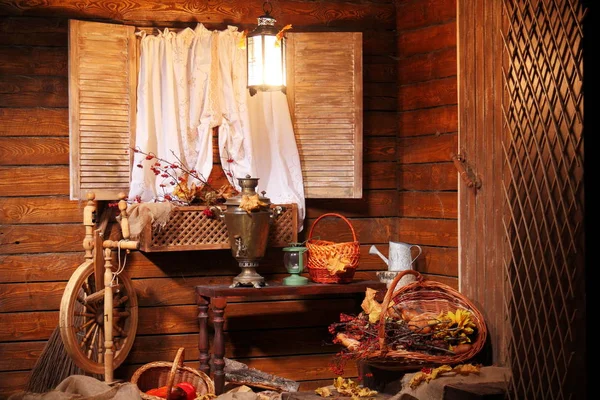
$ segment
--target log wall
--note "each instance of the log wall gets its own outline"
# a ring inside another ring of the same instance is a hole
[[[457,172],[451,161],[451,154],[457,152],[458,132],[456,40],[456,2],[444,0],[409,1],[399,0],[396,4],[397,19],[398,97],[397,163],[398,215],[396,223],[398,241],[419,244],[423,249],[423,253],[415,262],[416,269],[434,279],[441,280],[452,275],[452,285],[457,286],[458,264],[458,219]]]
[[[140,0],[130,2],[96,1],[86,6],[62,0],[29,3],[13,0],[0,3],[0,316],[0,399],[25,386],[29,373],[58,323],[59,302],[68,279],[83,259],[82,203],[69,200],[68,136],[67,29],[69,18],[150,26],[193,26],[200,21],[211,29],[222,29],[228,24],[251,29],[262,12],[262,2],[251,3],[234,0],[189,3],[191,8],[176,1]],[[315,219],[324,212],[338,212],[351,220],[362,246],[357,278],[375,279],[376,271],[386,269],[381,259],[367,253],[373,243],[387,256],[387,241],[397,239],[422,245],[425,251],[416,267],[430,278],[457,286],[456,175],[448,156],[456,141],[455,19],[453,2],[430,0],[402,1],[383,0],[343,1],[273,0],[273,14],[281,24],[291,23],[296,31],[363,31],[364,79],[364,198],[348,200],[308,200],[304,236]],[[302,391],[329,384],[334,375],[327,366],[338,347],[328,344],[327,324],[338,320],[339,312],[359,312],[361,299],[350,296],[281,298],[258,302],[234,302],[228,306],[226,327],[226,355],[265,371],[299,381]],[[194,284],[227,284],[240,271],[228,250],[148,254],[134,253],[128,257],[126,269],[133,280],[140,306],[137,338],[127,361],[114,375],[127,380],[136,369],[149,361],[172,360],[178,347],[185,346],[186,365],[198,367],[196,310],[193,291]],[[280,250],[270,248],[258,271],[270,281],[286,277]],[[341,220],[320,221],[321,237],[336,241],[349,241],[349,231]],[[356,377],[356,367],[349,364],[345,376]]]

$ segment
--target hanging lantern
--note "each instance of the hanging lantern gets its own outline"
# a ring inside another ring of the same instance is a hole
[[[270,14],[272,10],[272,6],[268,1],[263,4],[264,15],[258,17],[258,25],[255,30],[248,34],[246,39],[247,57],[247,67],[248,87],[252,97],[258,91],[271,91],[280,90],[285,93],[286,85],[285,42],[283,32],[287,27],[280,31],[277,30],[274,25],[276,21]]]

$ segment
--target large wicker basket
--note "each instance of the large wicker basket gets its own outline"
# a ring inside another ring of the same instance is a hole
[[[355,231],[349,220],[340,214],[332,213],[325,213],[317,218],[311,227],[306,244],[308,252],[308,257],[307,266],[310,278],[315,282],[320,283],[347,283],[352,282],[359,261],[360,249],[360,244],[357,240]],[[327,217],[337,217],[342,219],[347,224],[351,231],[353,238],[353,242],[346,242],[338,243],[330,241],[317,239],[313,239],[313,232],[319,221]],[[336,259],[347,263],[343,271],[331,273],[328,267],[331,260]]]
[[[145,393],[151,389],[167,386],[167,393],[170,393],[172,389],[179,383],[186,382],[196,387],[197,399],[207,394],[215,394],[214,382],[205,373],[183,365],[184,353],[184,348],[179,348],[175,358],[174,362],[152,362],[144,365],[137,370],[131,378],[131,382],[137,385],[142,399],[149,400],[164,400],[163,398]]]
[[[471,359],[483,348],[487,337],[487,329],[483,316],[473,303],[459,292],[447,285],[438,282],[426,280],[417,271],[409,270],[399,273],[389,287],[382,304],[382,311],[379,324],[379,350],[370,353],[364,361],[369,364],[384,369],[408,369],[412,367],[437,366],[446,364],[455,365]],[[385,333],[385,324],[386,318],[398,318],[400,308],[410,308],[437,314],[450,311],[454,313],[459,309],[470,311],[472,319],[476,326],[474,339],[469,350],[458,354],[451,353],[439,355],[432,355],[425,352],[390,349]],[[398,281],[407,274],[415,275],[416,280],[395,290]]]

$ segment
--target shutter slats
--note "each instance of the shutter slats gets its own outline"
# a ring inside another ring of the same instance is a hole
[[[306,198],[358,198],[362,197],[362,44],[362,33],[329,32],[331,33],[287,33],[287,54],[288,80],[287,93],[296,139],[301,160]]]
[[[358,33],[334,32],[336,33],[287,33],[287,44],[288,85],[287,92],[296,139],[301,159],[306,198],[362,198],[362,35]]]
[[[115,107],[116,106],[128,105],[130,104],[123,100],[122,96],[126,96],[129,94],[125,91],[121,92],[106,92],[99,91],[92,93],[88,93],[82,96],[81,101],[82,104],[88,104],[94,106],[100,106],[105,105],[110,107],[111,106]],[[84,87],[80,89],[89,91],[94,90],[94,88],[88,87]],[[109,110],[105,109],[107,112]]]
[[[89,120],[106,119],[106,118],[117,119],[124,121],[129,121],[129,117],[126,108],[120,108],[114,109],[110,114],[102,112],[106,110],[99,110],[93,107],[86,107],[79,110],[81,117]]]
[[[114,118],[117,120],[111,121],[109,115],[94,116],[94,118],[90,118],[89,116],[83,115],[80,120],[85,123],[85,129],[82,129],[82,131],[90,131],[90,137],[96,130],[100,135],[104,136],[103,130],[106,131],[102,128],[109,128],[114,131],[118,132],[123,131],[127,134],[129,134],[129,126],[128,121],[124,120],[124,116],[118,116]]]
[[[101,165],[96,163],[91,166],[84,165],[82,168],[82,175],[89,176],[95,176],[93,175],[102,176],[106,176],[106,172],[113,172],[114,170],[115,175],[122,175],[125,171],[125,173],[129,174],[129,169],[123,170],[116,166],[109,164],[111,163],[106,163],[106,165]]]
[[[71,20],[69,26],[69,94],[71,165],[71,199],[85,199],[88,192],[93,191],[97,200],[116,200],[119,192],[127,192],[130,180],[135,117],[136,67],[137,45],[134,34],[135,27],[129,26]]]
[[[96,148],[100,144],[105,148],[112,148],[117,149],[121,151],[123,144],[129,145],[128,141],[122,139],[118,140],[109,140],[100,137],[96,137],[93,141],[86,141],[81,143],[81,149],[85,149],[87,148],[92,149]]]

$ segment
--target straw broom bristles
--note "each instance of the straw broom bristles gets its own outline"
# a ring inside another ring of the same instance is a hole
[[[61,382],[66,378],[72,375],[86,375],[94,377],[98,379],[102,379],[102,375],[88,373],[76,365],[68,354],[66,350],[60,334],[60,329],[57,327],[52,333],[41,354],[31,372],[25,391],[36,393],[44,393],[53,390]]]

